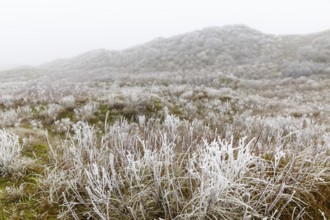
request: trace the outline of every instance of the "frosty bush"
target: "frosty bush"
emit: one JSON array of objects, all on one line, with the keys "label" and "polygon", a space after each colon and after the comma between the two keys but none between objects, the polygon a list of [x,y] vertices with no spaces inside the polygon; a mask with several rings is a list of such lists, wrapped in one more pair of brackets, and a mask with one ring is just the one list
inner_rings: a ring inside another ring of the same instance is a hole
[{"label": "frosty bush", "polygon": [[75,105],[75,99],[73,95],[69,95],[69,96],[62,97],[60,101],[60,103],[63,107],[68,108],[73,108]]},{"label": "frosty bush", "polygon": [[14,164],[15,163],[14,159],[20,156],[21,150],[22,149],[20,143],[19,145],[18,136],[12,133],[2,129],[1,131],[0,129],[0,175],[4,175],[8,173],[11,168]]},{"label": "frosty bush", "polygon": [[74,109],[75,114],[76,118],[81,118],[85,120],[93,119],[92,118],[96,115],[94,114],[98,111],[99,105],[99,103],[95,102],[88,102],[88,103],[84,105],[78,109]]},{"label": "frosty bush", "polygon": [[55,121],[52,127],[52,131],[60,133],[67,132],[69,130],[70,126],[73,123],[70,120],[70,118],[63,118],[60,120]]},{"label": "frosty bush", "polygon": [[318,65],[308,61],[305,61],[301,62],[295,61],[291,63],[284,69],[284,74],[288,76],[294,77],[309,76],[316,72],[316,65]]},{"label": "frosty bush", "polygon": [[[78,219],[82,218],[107,219],[119,218],[130,219],[242,219],[265,218],[273,219],[286,218],[301,218],[305,213],[305,208],[309,206],[309,199],[320,184],[328,184],[329,169],[327,165],[326,151],[321,145],[300,147],[300,143],[285,144],[287,137],[271,136],[270,139],[280,139],[274,142],[270,141],[265,146],[254,139],[249,141],[244,138],[235,139],[233,135],[229,140],[220,138],[218,133],[196,120],[189,122],[165,112],[164,122],[141,119],[139,125],[122,120],[110,125],[106,124],[104,133],[100,136],[95,128],[80,121],[72,127],[74,135],[67,134],[67,140],[56,147],[51,147],[54,169],[49,169],[43,183],[45,191],[50,203],[62,203],[65,208],[59,217]],[[264,152],[262,148],[269,149]]]},{"label": "frosty bush", "polygon": [[48,117],[52,117],[54,119],[56,118],[58,113],[62,110],[63,110],[63,107],[61,105],[57,104],[49,104],[46,109],[45,115],[46,114]]}]

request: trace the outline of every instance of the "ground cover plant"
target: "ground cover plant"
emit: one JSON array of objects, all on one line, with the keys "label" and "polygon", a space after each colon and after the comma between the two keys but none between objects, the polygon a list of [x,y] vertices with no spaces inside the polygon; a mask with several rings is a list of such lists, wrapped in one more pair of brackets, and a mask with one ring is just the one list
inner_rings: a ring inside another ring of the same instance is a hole
[{"label": "ground cover plant", "polygon": [[0,83],[0,205],[0,218],[7,219],[330,219],[330,168],[329,164],[330,148],[329,88],[330,80],[324,76],[313,76],[296,78],[246,79],[218,72],[202,75],[187,73],[122,74],[103,81],[92,80],[81,82],[55,82],[17,81]]}]

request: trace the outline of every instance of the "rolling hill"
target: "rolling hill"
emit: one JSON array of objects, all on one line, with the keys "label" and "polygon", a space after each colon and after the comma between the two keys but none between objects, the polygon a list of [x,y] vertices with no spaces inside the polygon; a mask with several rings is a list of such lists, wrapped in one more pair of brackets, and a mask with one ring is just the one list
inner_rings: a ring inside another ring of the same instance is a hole
[{"label": "rolling hill", "polygon": [[[100,49],[87,52],[72,58],[56,60],[36,67],[38,73],[42,70],[52,75],[56,74],[61,78],[72,78],[87,79],[91,78],[102,79],[118,73],[165,72],[193,72],[197,73],[219,71],[236,75],[242,77],[251,78],[289,76],[295,77],[329,73],[330,53],[330,30],[313,34],[303,35],[278,36],[263,33],[244,25],[229,25],[221,27],[212,27],[167,38],[159,38],[144,44],[120,51],[115,51]],[[31,67],[27,74],[31,75]]]}]

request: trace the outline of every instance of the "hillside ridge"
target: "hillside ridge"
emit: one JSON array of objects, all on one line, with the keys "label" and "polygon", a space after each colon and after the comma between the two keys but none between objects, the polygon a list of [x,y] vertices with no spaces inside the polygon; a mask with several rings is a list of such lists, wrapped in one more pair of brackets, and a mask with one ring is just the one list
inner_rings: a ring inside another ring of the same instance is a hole
[{"label": "hillside ridge", "polygon": [[[84,79],[105,79],[117,74],[124,73],[183,72],[193,72],[197,74],[211,72],[222,72],[246,78],[289,76],[295,77],[329,73],[330,65],[330,30],[304,35],[280,35],[266,34],[245,25],[228,25],[220,27],[208,27],[198,30],[165,38],[157,38],[146,43],[122,50],[109,50],[104,48],[88,51],[71,58],[54,60],[36,67],[39,76],[40,68],[47,75],[50,71],[52,76],[57,76],[61,78]],[[10,71],[4,74],[2,70],[1,75],[10,75]],[[30,68],[29,75],[33,75]]]}]

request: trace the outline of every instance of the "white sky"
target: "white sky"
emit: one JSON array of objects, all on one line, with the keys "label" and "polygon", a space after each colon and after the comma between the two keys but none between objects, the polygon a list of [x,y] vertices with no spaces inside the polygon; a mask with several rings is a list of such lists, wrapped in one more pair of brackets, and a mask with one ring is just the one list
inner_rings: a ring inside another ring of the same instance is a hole
[{"label": "white sky", "polygon": [[330,0],[198,0],[68,0],[1,0],[0,5],[0,66],[18,64],[24,64],[35,65],[58,58],[70,57],[89,50],[101,48],[112,49],[122,49],[149,41],[158,37],[167,37],[211,26],[221,26],[229,24],[245,24],[266,33],[285,34],[310,33],[330,29]]}]

